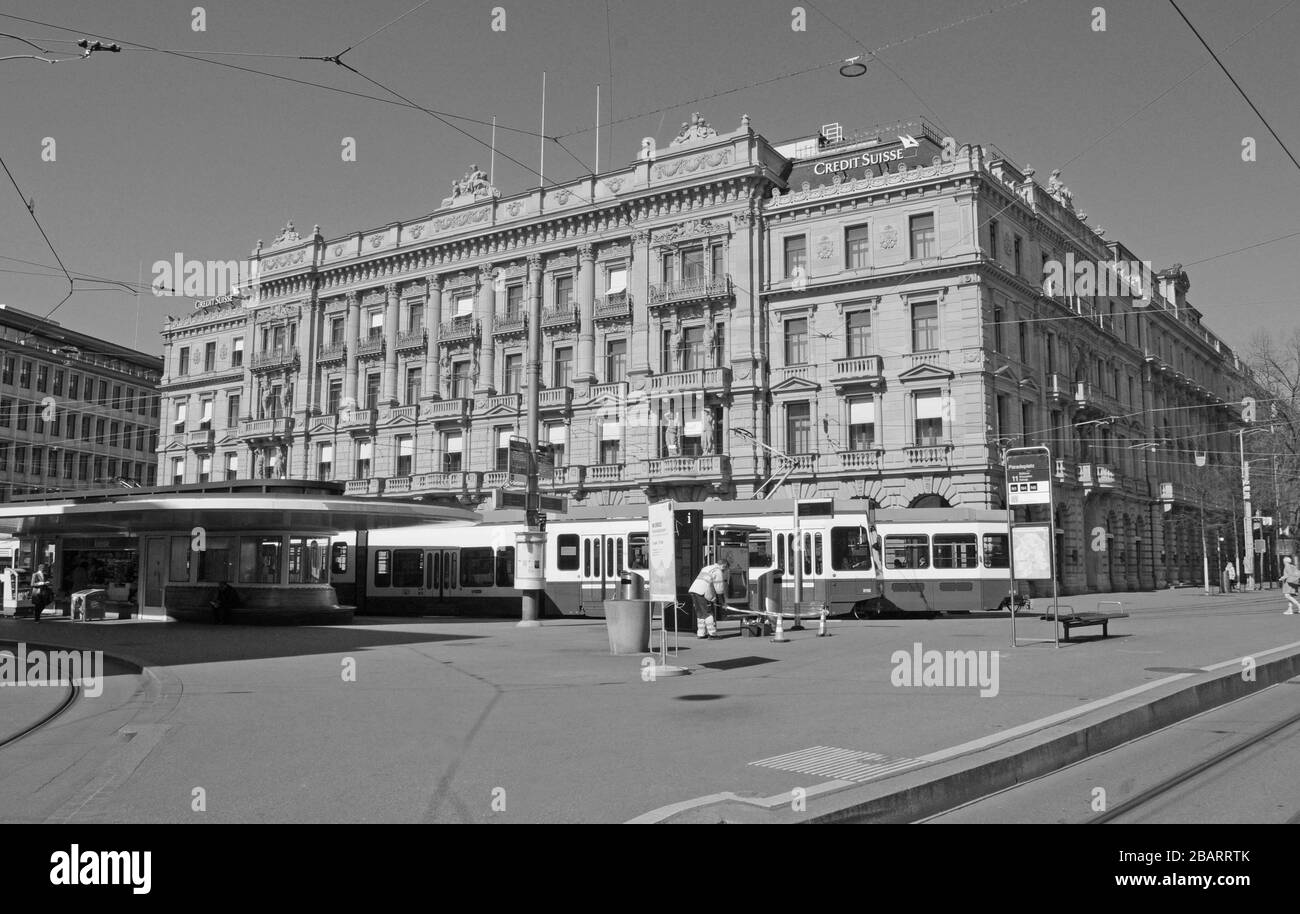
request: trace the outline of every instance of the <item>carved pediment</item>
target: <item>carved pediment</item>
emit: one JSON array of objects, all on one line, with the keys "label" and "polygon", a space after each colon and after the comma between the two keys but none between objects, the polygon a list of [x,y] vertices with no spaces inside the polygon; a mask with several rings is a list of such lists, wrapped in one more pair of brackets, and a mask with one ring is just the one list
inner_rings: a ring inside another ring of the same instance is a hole
[{"label": "carved pediment", "polygon": [[820,385],[808,379],[799,377],[792,377],[770,388],[771,394],[806,393],[811,393],[820,390]]},{"label": "carved pediment", "polygon": [[920,382],[928,382],[953,379],[954,375],[952,371],[927,363],[915,367],[899,375],[899,381],[903,383]]}]

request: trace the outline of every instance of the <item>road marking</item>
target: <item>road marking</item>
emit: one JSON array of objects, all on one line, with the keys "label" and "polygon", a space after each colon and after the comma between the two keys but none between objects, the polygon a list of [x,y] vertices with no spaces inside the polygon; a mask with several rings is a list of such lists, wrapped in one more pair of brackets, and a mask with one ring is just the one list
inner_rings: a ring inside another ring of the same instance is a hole
[{"label": "road marking", "polygon": [[750,763],[751,765],[804,774],[831,777],[837,780],[858,783],[863,783],[899,771],[925,764],[922,760],[906,758],[891,757],[875,753],[831,747],[818,746]]},{"label": "road marking", "polygon": [[[1181,673],[1150,682],[1098,700],[1003,731],[913,759],[899,760],[917,762],[907,768],[934,764],[978,751],[1069,720],[1165,685],[1192,677],[1194,673]],[[785,793],[766,798],[743,797],[731,792],[725,792],[683,801],[656,809],[630,820],[625,824],[655,824],[687,810],[724,802],[738,802],[769,809],[790,803],[790,793]],[[1238,665],[1247,657],[1255,659],[1300,648],[1299,641],[1245,655],[1203,667],[1203,671],[1208,673]],[[806,789],[806,796],[810,797],[859,785],[858,781],[832,780]],[[801,755],[823,747],[772,757],[778,760]],[[856,753],[858,758],[866,757],[871,753]],[[750,763],[758,766],[763,762]]]}]

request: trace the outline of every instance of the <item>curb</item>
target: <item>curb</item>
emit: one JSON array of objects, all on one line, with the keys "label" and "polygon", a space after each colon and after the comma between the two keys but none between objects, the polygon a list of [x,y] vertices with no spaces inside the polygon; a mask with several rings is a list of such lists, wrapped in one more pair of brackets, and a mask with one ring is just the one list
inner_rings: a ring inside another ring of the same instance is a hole
[{"label": "curb", "polygon": [[947,771],[938,777],[802,820],[803,824],[856,823],[907,823],[931,816],[1050,773],[1206,711],[1286,681],[1300,675],[1300,652],[1257,665],[1254,682],[1244,679],[1240,670],[1214,677],[1074,729],[1065,723],[991,748],[972,757],[936,766]]}]

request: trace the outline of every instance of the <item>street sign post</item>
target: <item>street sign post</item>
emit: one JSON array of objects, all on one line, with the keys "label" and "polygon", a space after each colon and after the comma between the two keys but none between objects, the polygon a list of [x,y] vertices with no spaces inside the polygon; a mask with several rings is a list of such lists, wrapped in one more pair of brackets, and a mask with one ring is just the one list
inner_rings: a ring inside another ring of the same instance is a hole
[{"label": "street sign post", "polygon": [[[1059,600],[1055,548],[1055,506],[1052,482],[1053,459],[1049,448],[1045,447],[1009,448],[1002,453],[1005,471],[1010,573],[1009,606],[1011,613],[1013,647],[1018,647],[1016,632],[1016,580],[1041,580],[1049,578],[1052,583],[1054,636],[1055,644],[1059,649]],[[1048,505],[1048,523],[1045,528],[1041,523],[1015,524],[1015,508]]]},{"label": "street sign post", "polygon": [[511,486],[527,487],[532,467],[533,456],[531,446],[527,438],[511,437],[509,441],[508,462],[508,479]]},{"label": "street sign post", "polygon": [[1033,505],[1052,504],[1052,462],[1050,453],[1045,449],[1016,449],[1007,451],[1006,468],[1007,504],[1012,507]]}]

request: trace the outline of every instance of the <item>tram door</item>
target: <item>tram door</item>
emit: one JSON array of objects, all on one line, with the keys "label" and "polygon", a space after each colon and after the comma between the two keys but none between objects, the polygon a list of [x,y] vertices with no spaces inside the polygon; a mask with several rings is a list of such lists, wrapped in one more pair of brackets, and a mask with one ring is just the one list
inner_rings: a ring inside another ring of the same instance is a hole
[{"label": "tram door", "polygon": [[580,557],[581,603],[586,616],[603,616],[603,601],[619,599],[620,574],[625,565],[624,542],[620,536],[592,534],[581,536]]},{"label": "tram door", "polygon": [[435,605],[456,596],[458,589],[457,551],[453,550],[432,550],[425,553],[426,592],[432,597]]}]

